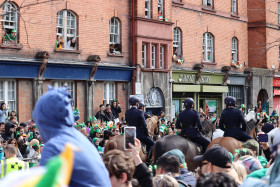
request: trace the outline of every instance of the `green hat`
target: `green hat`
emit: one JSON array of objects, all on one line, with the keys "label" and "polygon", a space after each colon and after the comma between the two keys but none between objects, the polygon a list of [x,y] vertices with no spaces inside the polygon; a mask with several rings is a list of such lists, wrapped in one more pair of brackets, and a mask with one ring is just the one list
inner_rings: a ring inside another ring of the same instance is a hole
[{"label": "green hat", "polygon": [[98,141],[98,138],[96,137],[94,138],[93,138],[92,142],[95,143],[97,139]]},{"label": "green hat", "polygon": [[14,29],[12,29],[11,33],[15,33],[18,32]]},{"label": "green hat", "polygon": [[118,100],[117,99],[113,99],[113,102],[117,102]]},{"label": "green hat", "polygon": [[167,155],[171,155],[175,156],[179,159],[180,163],[180,164],[184,164],[185,162],[185,156],[182,152],[182,151],[178,149],[174,149],[172,150],[167,152],[162,155],[163,156]]},{"label": "green hat", "polygon": [[95,131],[97,133],[101,133],[101,131],[98,127]]}]

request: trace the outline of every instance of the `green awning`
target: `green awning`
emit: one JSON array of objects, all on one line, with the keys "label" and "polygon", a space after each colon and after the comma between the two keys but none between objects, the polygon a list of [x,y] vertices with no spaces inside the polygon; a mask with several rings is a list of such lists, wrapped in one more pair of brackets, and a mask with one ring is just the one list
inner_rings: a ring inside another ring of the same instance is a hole
[{"label": "green awning", "polygon": [[201,90],[201,86],[199,85],[195,85],[179,84],[173,84],[173,92],[200,92]]},{"label": "green awning", "polygon": [[228,91],[228,87],[226,86],[215,86],[203,85],[202,88],[202,92],[209,92],[222,93],[220,92],[224,93],[227,93]]}]

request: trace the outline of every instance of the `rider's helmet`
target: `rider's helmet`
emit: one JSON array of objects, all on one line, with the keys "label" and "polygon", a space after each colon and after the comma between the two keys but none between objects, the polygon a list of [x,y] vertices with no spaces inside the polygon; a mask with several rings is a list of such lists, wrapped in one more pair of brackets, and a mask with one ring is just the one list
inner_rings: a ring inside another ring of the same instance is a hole
[{"label": "rider's helmet", "polygon": [[138,109],[143,109],[141,108],[146,106],[145,105],[144,103],[140,102],[138,106]]},{"label": "rider's helmet", "polygon": [[236,102],[236,101],[235,97],[229,96],[228,95],[225,99],[225,104],[228,106],[235,106]]},{"label": "rider's helmet", "polygon": [[184,102],[184,106],[187,108],[192,108],[194,104],[194,100],[191,98],[186,98]]},{"label": "rider's helmet", "polygon": [[139,98],[135,96],[132,96],[129,100],[129,104],[133,106],[134,105],[135,105],[140,102]]}]

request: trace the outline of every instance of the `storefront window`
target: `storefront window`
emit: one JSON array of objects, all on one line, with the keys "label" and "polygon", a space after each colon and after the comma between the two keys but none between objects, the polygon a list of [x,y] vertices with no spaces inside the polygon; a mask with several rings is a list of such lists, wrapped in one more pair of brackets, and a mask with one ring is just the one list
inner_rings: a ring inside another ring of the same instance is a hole
[{"label": "storefront window", "polygon": [[244,95],[243,86],[229,86],[229,93],[228,91],[227,96],[232,96],[236,98],[236,104],[238,108],[239,108],[241,104],[244,104]]}]

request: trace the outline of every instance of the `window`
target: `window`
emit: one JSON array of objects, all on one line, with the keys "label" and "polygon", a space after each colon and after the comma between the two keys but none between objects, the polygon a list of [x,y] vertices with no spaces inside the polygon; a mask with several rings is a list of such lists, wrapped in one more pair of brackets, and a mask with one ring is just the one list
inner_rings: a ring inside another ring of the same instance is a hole
[{"label": "window", "polygon": [[213,4],[212,0],[203,0],[203,5],[207,6],[211,6],[212,8]]},{"label": "window", "polygon": [[115,100],[115,83],[114,83],[108,82],[110,83],[104,83],[103,86],[103,104],[111,104],[113,100],[114,98]]},{"label": "window", "polygon": [[237,0],[231,0],[231,11],[233,14],[237,14]]},{"label": "window", "polygon": [[241,104],[244,104],[244,101],[243,96],[244,98],[243,86],[234,86],[232,85],[228,87],[229,89],[229,93],[228,91],[227,96],[232,96],[236,98],[236,104],[239,108]]},{"label": "window", "polygon": [[236,61],[234,62],[238,61],[238,41],[236,37],[232,38],[232,61]]},{"label": "window", "polygon": [[146,68],[147,60],[147,44],[142,44],[142,67]]},{"label": "window", "polygon": [[160,46],[160,68],[164,69],[164,46]]},{"label": "window", "polygon": [[280,24],[280,3],[278,3],[278,24]]},{"label": "window", "polygon": [[145,0],[145,18],[151,18],[151,0]]},{"label": "window", "polygon": [[213,42],[214,44],[213,39],[213,37],[211,33],[204,33],[203,36],[203,61],[206,62],[213,62],[213,57],[214,57],[213,53],[214,49]]},{"label": "window", "polygon": [[158,16],[160,20],[163,20],[163,9],[164,5],[163,4],[163,0],[158,0]]},{"label": "window", "polygon": [[156,50],[156,46],[155,45],[151,45],[151,68],[155,68],[155,62],[156,58],[155,60],[155,55],[156,51],[154,50]]},{"label": "window", "polygon": [[77,35],[77,25],[76,16],[70,11],[66,10],[62,10],[57,13],[57,43],[56,45],[57,49],[63,49],[76,50],[77,48],[77,39],[76,41]]},{"label": "window", "polygon": [[9,105],[10,108],[9,111],[16,110],[16,81],[12,80],[6,80],[8,81],[0,80],[0,103],[4,102]]},{"label": "window", "polygon": [[68,92],[70,93],[71,99],[70,97],[71,105],[74,106],[75,106],[75,83],[72,81],[54,81],[53,83],[52,81],[52,86],[56,88],[63,87],[68,87]]},{"label": "window", "polygon": [[177,26],[175,29],[174,27],[173,38],[173,55],[180,56],[182,55],[181,44],[181,32],[179,28]]},{"label": "window", "polygon": [[110,44],[120,44],[120,23],[118,19],[114,17],[113,16],[110,20]]},{"label": "window", "polygon": [[3,37],[3,43],[16,44],[18,41],[17,33],[18,27],[18,19],[17,8],[13,3],[7,2],[3,5],[3,14],[1,22],[2,22],[2,27],[4,32]]}]

